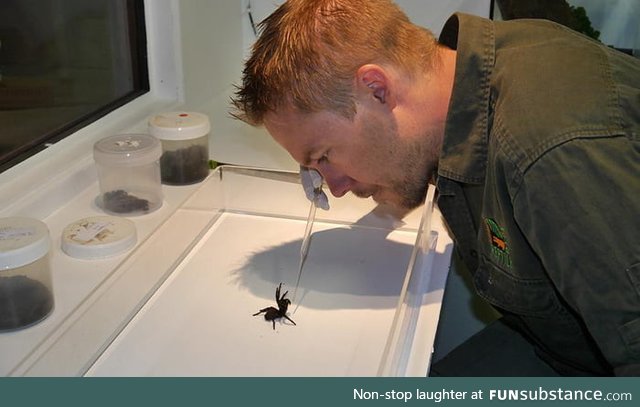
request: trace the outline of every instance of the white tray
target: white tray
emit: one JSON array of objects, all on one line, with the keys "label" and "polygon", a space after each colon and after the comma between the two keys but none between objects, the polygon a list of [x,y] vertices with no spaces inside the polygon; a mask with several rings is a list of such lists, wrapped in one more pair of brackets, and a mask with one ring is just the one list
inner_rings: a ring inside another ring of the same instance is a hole
[{"label": "white tray", "polygon": [[274,292],[280,282],[292,300],[298,268],[300,246],[309,205],[297,180],[297,174],[230,167],[217,169],[185,204],[113,274],[59,339],[24,374],[47,375],[55,363],[64,360],[70,367],[67,373],[99,376],[422,376],[427,374],[447,269],[441,266],[436,274],[432,262],[440,255],[435,250],[438,233],[430,229],[433,191],[429,195],[426,205],[398,224],[376,213],[374,202],[350,196],[331,201],[331,211],[318,211],[306,265],[294,303],[288,309],[296,325],[282,319],[272,323],[252,314],[268,306],[276,306]]}]

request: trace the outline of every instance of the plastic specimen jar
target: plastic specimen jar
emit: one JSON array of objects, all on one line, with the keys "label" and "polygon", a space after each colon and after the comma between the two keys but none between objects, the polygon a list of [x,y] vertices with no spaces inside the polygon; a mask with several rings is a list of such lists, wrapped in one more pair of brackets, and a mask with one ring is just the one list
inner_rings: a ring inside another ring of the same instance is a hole
[{"label": "plastic specimen jar", "polygon": [[153,136],[145,134],[122,134],[108,137],[97,142],[94,146],[94,159],[97,165],[100,193],[96,202],[107,214],[128,216],[146,214],[159,208],[163,201],[159,159],[162,153],[160,142]]},{"label": "plastic specimen jar", "polygon": [[49,261],[49,253],[51,242],[47,225],[38,220],[24,217],[0,218],[0,332],[12,331],[30,326],[39,322],[50,314],[54,306],[51,273]]},{"label": "plastic specimen jar", "polygon": [[160,160],[161,168],[162,183],[170,185],[187,185],[199,182],[206,178],[209,173],[209,144],[210,122],[206,115],[194,112],[168,112],[156,115],[149,120],[149,133],[161,141],[163,153]]}]

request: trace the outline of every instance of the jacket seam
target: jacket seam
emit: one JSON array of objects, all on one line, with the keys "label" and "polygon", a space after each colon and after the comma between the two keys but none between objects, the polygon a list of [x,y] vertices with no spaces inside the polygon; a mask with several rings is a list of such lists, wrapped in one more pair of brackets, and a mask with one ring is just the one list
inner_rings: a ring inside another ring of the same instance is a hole
[{"label": "jacket seam", "polygon": [[518,157],[515,150],[510,144],[517,144],[513,137],[509,136],[507,131],[505,130],[503,135],[497,137],[502,138],[500,149],[502,149],[506,160],[510,162],[517,171],[512,178],[513,198],[514,202],[521,187],[523,179],[533,166],[548,154],[557,149],[570,142],[581,139],[601,139],[615,137],[621,137],[630,136],[622,129],[605,129],[592,127],[573,130],[560,134],[541,143],[535,148],[529,151],[521,150],[520,158],[513,159],[513,157]]}]

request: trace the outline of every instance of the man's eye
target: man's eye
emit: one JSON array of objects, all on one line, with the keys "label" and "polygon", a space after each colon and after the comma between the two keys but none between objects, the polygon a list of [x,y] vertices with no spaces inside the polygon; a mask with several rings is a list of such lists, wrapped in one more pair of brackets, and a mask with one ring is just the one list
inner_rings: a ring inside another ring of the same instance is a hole
[{"label": "man's eye", "polygon": [[329,152],[327,151],[318,159],[318,163],[327,163],[329,160]]}]

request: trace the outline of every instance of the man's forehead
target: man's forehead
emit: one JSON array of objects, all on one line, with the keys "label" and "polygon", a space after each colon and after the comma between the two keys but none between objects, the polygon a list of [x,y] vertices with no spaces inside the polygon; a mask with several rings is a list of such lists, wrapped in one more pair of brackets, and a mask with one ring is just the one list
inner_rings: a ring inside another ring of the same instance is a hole
[{"label": "man's forehead", "polygon": [[283,109],[276,112],[271,112],[265,115],[264,123],[266,128],[276,140],[281,144],[292,142],[297,144],[304,143],[311,145],[321,142],[328,136],[332,134],[340,134],[346,131],[352,123],[347,119],[335,113],[327,111],[308,113],[301,112],[294,109]]},{"label": "man's forehead", "polygon": [[294,122],[300,122],[311,119],[314,115],[313,113],[307,113],[300,110],[296,108],[291,106],[290,104],[286,104],[281,106],[275,110],[270,111],[265,114],[264,119],[274,124],[290,124]]},{"label": "man's forehead", "polygon": [[280,120],[287,121],[296,120],[301,121],[324,120],[331,120],[333,121],[347,118],[345,116],[335,111],[329,109],[312,111],[303,110],[290,103],[286,103],[270,111],[265,114],[265,120]]},{"label": "man's forehead", "polygon": [[289,110],[278,110],[280,111],[269,112],[264,117],[264,125],[274,138],[280,138],[291,133],[300,133],[307,127],[305,118],[299,114],[293,112]]},{"label": "man's forehead", "polygon": [[275,141],[288,151],[296,161],[303,165],[307,165],[311,162],[311,158],[315,137],[314,126],[307,122],[309,117],[304,117],[297,113],[290,111],[280,111],[267,114],[264,119],[264,125]]}]

